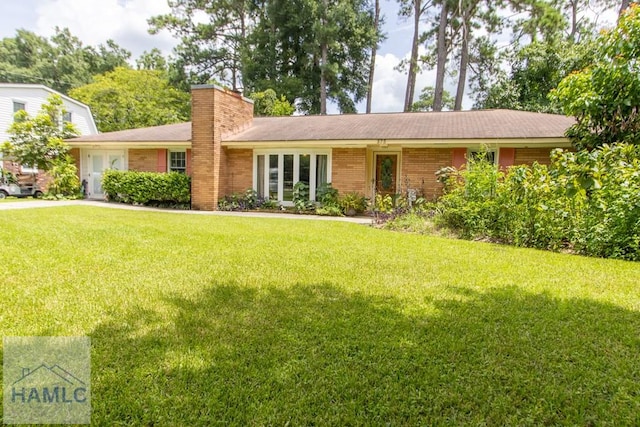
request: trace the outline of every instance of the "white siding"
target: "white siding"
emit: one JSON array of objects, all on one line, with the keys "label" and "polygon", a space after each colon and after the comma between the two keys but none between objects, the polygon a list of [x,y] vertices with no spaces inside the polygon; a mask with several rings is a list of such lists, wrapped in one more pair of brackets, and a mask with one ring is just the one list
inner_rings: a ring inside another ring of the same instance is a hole
[{"label": "white siding", "polygon": [[[13,101],[20,102],[26,104],[26,110],[30,116],[34,116],[38,114],[42,106],[50,95],[57,92],[40,85],[0,84],[0,144],[8,139],[8,135],[7,131],[9,127],[13,122]],[[86,105],[58,93],[62,98],[65,109],[72,114],[72,122],[78,129],[82,135],[91,135],[98,134],[93,118],[89,109]]]}]

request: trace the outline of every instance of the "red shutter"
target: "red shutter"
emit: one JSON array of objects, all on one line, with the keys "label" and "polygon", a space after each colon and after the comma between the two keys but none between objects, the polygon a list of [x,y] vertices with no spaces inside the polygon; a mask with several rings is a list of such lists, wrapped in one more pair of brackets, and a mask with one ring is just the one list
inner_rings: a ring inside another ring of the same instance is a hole
[{"label": "red shutter", "polygon": [[452,151],[453,156],[452,161],[452,166],[456,168],[460,168],[464,165],[466,164],[466,159],[467,149],[465,148],[454,148]]},{"label": "red shutter", "polygon": [[166,149],[158,149],[157,152],[157,172],[163,172],[161,173],[167,172],[167,154],[168,150]]},{"label": "red shutter", "polygon": [[499,153],[499,166],[501,169],[505,169],[510,166],[514,165],[515,161],[515,148],[500,148]]}]

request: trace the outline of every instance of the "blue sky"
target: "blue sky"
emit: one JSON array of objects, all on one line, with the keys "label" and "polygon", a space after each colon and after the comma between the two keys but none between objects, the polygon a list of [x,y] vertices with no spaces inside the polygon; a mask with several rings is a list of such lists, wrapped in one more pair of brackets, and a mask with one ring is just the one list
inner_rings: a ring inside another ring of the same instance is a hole
[{"label": "blue sky", "polygon": [[[0,37],[12,37],[20,27],[44,36],[53,34],[55,26],[68,27],[72,34],[80,38],[84,43],[93,45],[103,43],[110,38],[133,53],[134,59],[144,51],[156,47],[168,55],[176,42],[167,32],[152,36],[147,33],[148,26],[146,21],[149,17],[170,11],[165,0],[30,0],[8,1],[4,0],[0,8]],[[388,37],[381,46],[376,59],[376,68],[373,97],[373,112],[401,111],[402,107],[407,77],[394,69],[402,58],[409,56],[412,33],[412,23],[397,17],[397,1],[381,0],[381,7],[385,20],[384,29]],[[418,77],[416,93],[419,93],[422,87],[433,84],[434,72],[426,72]],[[365,106],[361,106],[358,110],[363,111]]]}]

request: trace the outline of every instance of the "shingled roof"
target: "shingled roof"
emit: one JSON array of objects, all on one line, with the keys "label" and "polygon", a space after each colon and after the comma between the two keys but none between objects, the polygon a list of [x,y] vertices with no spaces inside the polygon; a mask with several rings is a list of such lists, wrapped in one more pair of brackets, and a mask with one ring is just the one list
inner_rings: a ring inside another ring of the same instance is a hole
[{"label": "shingled roof", "polygon": [[474,110],[476,111],[412,113],[392,113],[314,116],[278,117],[258,118],[254,119],[252,126],[241,132],[224,139],[226,141],[298,141],[321,140],[366,140],[389,139],[401,140],[430,139],[440,140],[453,139],[497,139],[564,138],[565,130],[574,123],[573,119],[566,116],[508,110]]},{"label": "shingled roof", "polygon": [[74,144],[78,142],[96,143],[109,142],[191,142],[191,122],[181,123],[134,129],[103,133],[98,135],[82,136],[67,140]]},{"label": "shingled roof", "polygon": [[[574,119],[560,115],[508,110],[476,110],[459,112],[395,113],[278,117],[255,117],[250,127],[236,134],[223,138],[223,142],[324,141],[357,140],[458,140],[491,139],[564,139],[566,130],[574,123]],[[85,136],[72,139],[71,143],[82,142],[93,143],[108,142],[191,142],[191,122],[107,133],[91,136]]]}]

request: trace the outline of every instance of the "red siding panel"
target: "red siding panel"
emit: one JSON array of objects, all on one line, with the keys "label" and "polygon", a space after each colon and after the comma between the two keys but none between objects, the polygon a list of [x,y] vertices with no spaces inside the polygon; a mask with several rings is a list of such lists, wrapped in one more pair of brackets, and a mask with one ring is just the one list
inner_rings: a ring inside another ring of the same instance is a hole
[{"label": "red siding panel", "polygon": [[456,167],[454,168],[459,168],[466,164],[466,159],[467,149],[465,148],[455,148],[451,151],[453,152],[452,166]]},{"label": "red siding panel", "polygon": [[515,148],[500,148],[499,155],[499,166],[501,169],[505,169],[510,166],[514,165],[515,161]]},{"label": "red siding panel", "polygon": [[157,152],[157,172],[163,172],[161,173],[167,172],[167,154],[168,150],[166,149],[158,149]]}]

